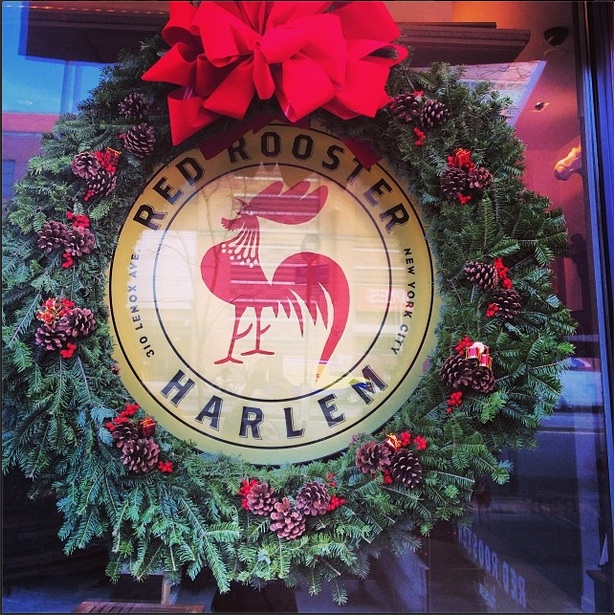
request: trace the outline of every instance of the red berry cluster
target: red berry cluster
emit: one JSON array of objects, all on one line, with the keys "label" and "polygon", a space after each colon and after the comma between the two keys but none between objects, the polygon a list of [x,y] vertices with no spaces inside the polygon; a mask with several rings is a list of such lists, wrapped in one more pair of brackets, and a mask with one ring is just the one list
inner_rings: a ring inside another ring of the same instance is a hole
[{"label": "red berry cluster", "polygon": [[[67,211],[66,215],[68,220],[72,222],[72,228],[90,228],[90,221],[87,215],[83,214],[74,214],[73,212]],[[66,269],[72,267],[74,264],[74,259],[72,254],[68,251],[64,251],[62,255],[63,261],[61,266]]]},{"label": "red berry cluster", "polygon": [[95,151],[94,154],[100,164],[101,168],[110,173],[113,174],[117,171],[117,167],[121,154],[122,153],[109,147],[107,147],[104,152],[102,151]]},{"label": "red berry cluster", "polygon": [[490,318],[496,316],[497,312],[501,309],[500,306],[495,303],[491,302],[493,303],[489,303],[486,310],[485,315]]},{"label": "red berry cluster", "polygon": [[157,469],[162,473],[172,473],[173,471],[173,465],[171,461],[159,461],[157,465]]},{"label": "red berry cluster", "polygon": [[[346,503],[346,499],[338,496],[334,494],[331,494],[330,501],[326,512],[331,512]],[[327,482],[330,488],[333,488],[337,486],[337,482],[335,480],[334,474],[330,472],[327,475]]]},{"label": "red berry cluster", "polygon": [[469,336],[466,336],[462,339],[461,339],[455,347],[455,351],[460,355],[462,355],[465,353],[465,349],[469,347],[474,343]]},{"label": "red berry cluster", "polygon": [[120,414],[111,421],[106,423],[105,425],[108,430],[112,432],[118,424],[130,421],[140,408],[139,404],[133,403],[134,404],[126,403],[124,410],[121,411]]},{"label": "red berry cluster", "polygon": [[454,408],[460,406],[463,400],[463,393],[460,389],[459,391],[455,391],[451,393],[447,401],[447,408],[446,412],[450,414]]},{"label": "red berry cluster", "polygon": [[494,265],[498,273],[498,277],[500,281],[501,286],[506,289],[511,289],[513,285],[512,280],[508,277],[509,267],[505,266],[502,258],[500,256],[494,260]]},{"label": "red berry cluster", "polygon": [[345,498],[336,496],[337,495],[331,495],[330,502],[327,508],[327,512],[331,512],[333,511],[342,505],[345,504],[346,500]]},{"label": "red berry cluster", "polygon": [[67,342],[66,347],[60,350],[59,353],[61,357],[67,359],[72,357],[76,351],[77,349],[77,345],[71,342]]},{"label": "red berry cluster", "polygon": [[87,215],[83,214],[75,214],[71,211],[67,211],[66,215],[68,220],[72,221],[72,225],[75,229],[75,227],[89,228],[90,224],[90,220]]},{"label": "red berry cluster", "polygon": [[413,436],[411,432],[406,430],[397,434],[389,434],[384,442],[394,451],[395,451],[401,448],[406,448],[412,445],[414,445],[417,451],[425,450],[428,446],[428,441],[424,436],[417,434]]},{"label": "red berry cluster", "polygon": [[426,138],[426,133],[421,130],[420,128],[414,126],[413,131],[416,137],[415,144],[417,146],[422,146]]},{"label": "red berry cluster", "polygon": [[256,479],[243,479],[241,483],[241,487],[238,489],[237,494],[242,496],[241,507],[246,510],[249,510],[249,506],[248,504],[247,497],[251,491],[254,486],[261,483]]},{"label": "red berry cluster", "polygon": [[[512,279],[508,276],[509,268],[504,263],[502,258],[499,257],[494,260],[494,265],[497,271],[500,284],[501,287],[508,290],[513,288],[513,284]],[[485,313],[487,317],[494,317],[501,308],[497,303],[491,301],[488,305]]]}]

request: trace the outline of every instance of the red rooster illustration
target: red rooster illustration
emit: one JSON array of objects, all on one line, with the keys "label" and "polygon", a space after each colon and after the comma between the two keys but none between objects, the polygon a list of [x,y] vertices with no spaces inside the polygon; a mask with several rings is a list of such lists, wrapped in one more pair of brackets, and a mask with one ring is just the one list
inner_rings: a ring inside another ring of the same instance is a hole
[{"label": "red rooster illustration", "polygon": [[[318,377],[331,357],[345,329],[349,310],[349,287],[344,273],[339,264],[327,256],[310,251],[303,251],[293,254],[282,261],[276,269],[270,282],[261,267],[259,257],[260,232],[259,218],[290,225],[297,225],[313,219],[323,208],[328,194],[327,186],[321,186],[308,193],[311,183],[304,179],[283,193],[283,181],[274,182],[247,202],[238,199],[241,209],[233,219],[222,218],[221,223],[226,230],[238,232],[233,237],[211,247],[201,260],[201,277],[213,295],[234,306],[235,320],[227,355],[214,363],[243,363],[234,354],[236,341],[246,337],[255,325],[255,341],[253,349],[243,352],[241,356],[256,354],[270,355],[275,353],[261,347],[261,338],[272,325],[262,326],[261,321],[263,310],[271,308],[275,317],[279,314],[280,305],[288,318],[294,312],[302,336],[304,332],[304,311],[305,307],[315,325],[319,314],[328,332],[319,360]],[[249,307],[254,310],[255,320],[240,331],[240,321]],[[331,318],[328,300],[333,308]]]}]

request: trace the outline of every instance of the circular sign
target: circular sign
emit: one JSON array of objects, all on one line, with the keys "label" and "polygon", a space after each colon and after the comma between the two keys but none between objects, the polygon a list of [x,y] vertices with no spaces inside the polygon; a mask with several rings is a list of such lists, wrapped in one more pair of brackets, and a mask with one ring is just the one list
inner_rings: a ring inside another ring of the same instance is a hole
[{"label": "circular sign", "polygon": [[435,339],[435,322],[438,311],[434,266],[418,208],[384,162],[365,168],[346,144],[322,130],[273,123],[256,132],[249,132],[214,157],[206,157],[199,146],[183,153],[157,172],[133,205],[122,228],[109,272],[109,305],[121,379],[136,402],[168,430],[202,450],[237,455],[256,465],[302,462],[328,456],[347,448],[354,434],[374,432],[393,416],[417,385]]}]

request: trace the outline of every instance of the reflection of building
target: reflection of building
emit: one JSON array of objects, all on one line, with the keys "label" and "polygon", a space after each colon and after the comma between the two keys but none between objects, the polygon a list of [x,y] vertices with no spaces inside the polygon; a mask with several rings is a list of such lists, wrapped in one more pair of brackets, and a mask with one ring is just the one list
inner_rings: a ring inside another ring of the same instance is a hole
[{"label": "reflection of building", "polygon": [[[38,8],[38,12],[50,17],[50,12],[44,3],[19,3],[3,2],[2,7],[3,60],[2,143],[3,161],[2,172],[3,186],[3,217],[5,213],[5,202],[12,196],[14,183],[25,174],[29,160],[40,152],[41,136],[51,130],[59,115],[77,111],[77,105],[99,81],[103,58],[73,57],[59,53],[71,38],[70,29],[62,28],[62,20],[55,14],[52,30],[59,36],[45,53],[37,48],[36,41],[44,40],[45,36],[35,27],[37,21],[33,16],[33,11]],[[51,29],[48,23],[38,25]]]},{"label": "reflection of building", "polygon": [[2,149],[3,153],[2,166],[2,189],[3,217],[5,213],[5,201],[13,195],[13,184],[25,174],[29,160],[40,151],[40,145],[41,137],[44,132],[50,131],[58,116],[51,114],[32,114],[2,113]]}]

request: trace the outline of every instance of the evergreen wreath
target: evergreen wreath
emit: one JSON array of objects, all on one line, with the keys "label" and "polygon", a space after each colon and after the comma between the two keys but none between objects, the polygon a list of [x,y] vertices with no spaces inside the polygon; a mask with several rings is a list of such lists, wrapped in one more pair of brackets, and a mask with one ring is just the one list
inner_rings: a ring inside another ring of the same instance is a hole
[{"label": "evergreen wreath", "polygon": [[[33,483],[32,494],[53,493],[65,520],[59,531],[67,555],[100,539],[109,545],[108,575],[115,581],[126,568],[137,580],[162,570],[175,582],[209,568],[221,592],[229,591],[232,580],[257,587],[279,578],[291,587],[304,581],[313,594],[330,580],[335,603],[345,604],[344,578],[369,575],[370,559],[386,549],[398,555],[417,548],[439,520],[469,522],[473,489],[483,479],[505,484],[512,469],[502,451],[532,447],[541,420],[551,414],[561,390],[560,376],[574,350],[568,339],[576,325],[552,289],[551,260],[568,252],[564,216],[546,198],[523,188],[524,148],[504,116],[510,102],[485,82],[471,88],[462,82],[463,68],[440,63],[416,72],[408,59],[393,68],[386,88],[393,100],[374,117],[343,120],[323,110],[310,115],[333,133],[369,143],[407,182],[425,214],[429,245],[435,256],[442,307],[435,346],[421,383],[388,423],[375,434],[357,434],[340,455],[307,463],[272,467],[250,465],[240,458],[199,451],[158,427],[130,398],[117,373],[109,331],[105,276],[122,223],[147,178],[189,146],[238,124],[222,117],[174,148],[165,107],[169,86],[141,81],[142,74],[158,60],[167,46],[156,36],[135,53],[123,53],[75,114],[64,115],[43,139],[41,154],[31,159],[26,177],[17,185],[3,228],[3,472],[18,467]],[[253,101],[247,115],[277,110],[274,101]]]}]

